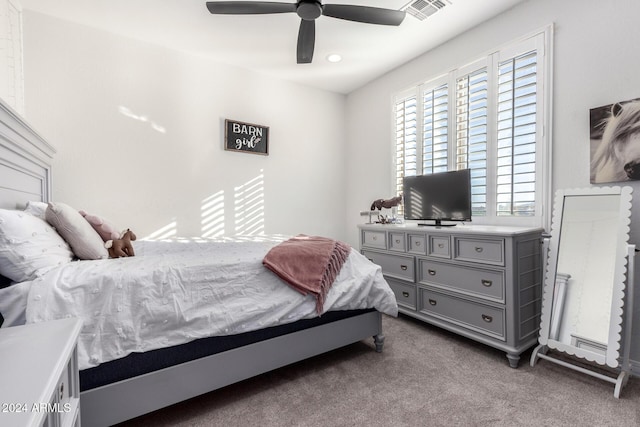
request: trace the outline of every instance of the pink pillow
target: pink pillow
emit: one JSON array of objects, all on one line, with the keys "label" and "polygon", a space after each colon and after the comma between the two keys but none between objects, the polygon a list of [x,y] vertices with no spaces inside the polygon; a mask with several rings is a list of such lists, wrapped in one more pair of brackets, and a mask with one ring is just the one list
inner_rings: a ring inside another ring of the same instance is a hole
[{"label": "pink pillow", "polygon": [[100,217],[95,215],[91,215],[81,209],[79,212],[89,223],[100,236],[104,242],[111,240],[120,238],[120,233],[116,227],[108,221]]}]

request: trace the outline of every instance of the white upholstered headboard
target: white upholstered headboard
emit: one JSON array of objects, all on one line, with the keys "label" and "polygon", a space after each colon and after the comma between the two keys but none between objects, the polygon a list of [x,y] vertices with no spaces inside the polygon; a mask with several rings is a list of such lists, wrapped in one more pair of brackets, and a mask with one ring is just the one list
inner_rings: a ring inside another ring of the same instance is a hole
[{"label": "white upholstered headboard", "polygon": [[51,197],[51,161],[56,150],[31,128],[20,115],[0,99],[0,208],[9,208],[24,207],[27,201],[36,200],[47,202]]}]

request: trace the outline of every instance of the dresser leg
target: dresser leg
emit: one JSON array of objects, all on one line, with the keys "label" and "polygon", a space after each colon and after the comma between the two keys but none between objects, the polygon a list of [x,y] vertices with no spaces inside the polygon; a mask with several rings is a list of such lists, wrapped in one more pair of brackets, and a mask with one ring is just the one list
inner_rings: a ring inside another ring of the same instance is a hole
[{"label": "dresser leg", "polygon": [[514,368],[518,368],[520,357],[518,354],[513,354],[507,353],[507,355],[506,355],[508,359],[510,367],[516,369]]},{"label": "dresser leg", "polygon": [[376,348],[376,352],[381,353],[383,350],[384,342],[385,338],[384,335],[380,334],[378,334],[373,337]]}]

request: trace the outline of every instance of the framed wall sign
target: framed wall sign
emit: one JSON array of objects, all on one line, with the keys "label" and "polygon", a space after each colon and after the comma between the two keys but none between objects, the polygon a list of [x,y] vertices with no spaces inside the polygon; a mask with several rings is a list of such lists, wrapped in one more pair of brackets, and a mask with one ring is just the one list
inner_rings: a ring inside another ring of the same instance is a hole
[{"label": "framed wall sign", "polygon": [[225,150],[246,152],[255,154],[268,155],[268,147],[269,127],[248,123],[225,119]]}]

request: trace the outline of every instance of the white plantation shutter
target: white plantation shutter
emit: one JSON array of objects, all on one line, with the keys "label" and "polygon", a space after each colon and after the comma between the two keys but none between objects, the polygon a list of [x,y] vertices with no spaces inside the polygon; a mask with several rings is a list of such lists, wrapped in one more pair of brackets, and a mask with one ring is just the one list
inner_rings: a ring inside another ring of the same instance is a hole
[{"label": "white plantation shutter", "polygon": [[396,130],[395,134],[396,156],[396,194],[402,193],[403,176],[413,176],[417,174],[418,157],[417,142],[417,120],[418,116],[417,111],[417,97],[413,96],[396,102],[395,111],[395,120]]},{"label": "white plantation shutter", "polygon": [[488,74],[486,67],[456,79],[456,169],[471,169],[472,211],[474,216],[486,215],[487,197],[487,170],[488,112]]},{"label": "white plantation shutter", "polygon": [[428,174],[448,171],[448,122],[449,108],[448,85],[445,84],[431,90],[425,90],[423,94],[423,137],[422,141],[423,149],[423,157],[421,174]]},{"label": "white plantation shutter", "polygon": [[471,172],[473,218],[483,223],[505,223],[539,226],[550,219],[542,207],[550,204],[551,178],[549,137],[544,134],[545,123],[550,116],[550,86],[543,83],[551,76],[545,52],[550,50],[551,27],[543,31],[514,43],[438,78],[410,89],[397,96],[395,102],[396,192],[401,194],[403,177],[469,168]]},{"label": "white plantation shutter", "polygon": [[497,159],[496,212],[498,216],[510,215],[530,216],[535,214],[536,188],[536,131],[537,77],[537,56],[535,51],[499,63],[498,70],[498,114]]}]

